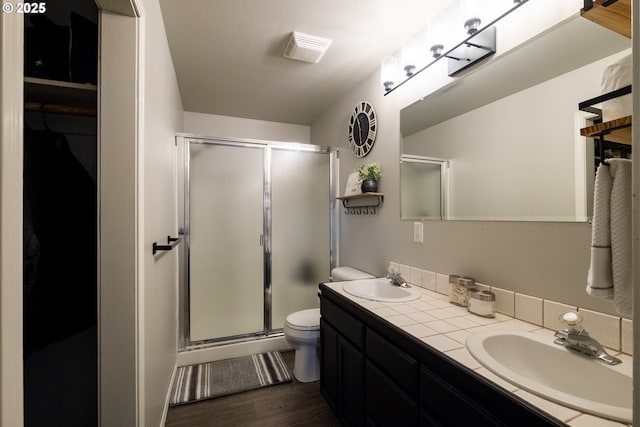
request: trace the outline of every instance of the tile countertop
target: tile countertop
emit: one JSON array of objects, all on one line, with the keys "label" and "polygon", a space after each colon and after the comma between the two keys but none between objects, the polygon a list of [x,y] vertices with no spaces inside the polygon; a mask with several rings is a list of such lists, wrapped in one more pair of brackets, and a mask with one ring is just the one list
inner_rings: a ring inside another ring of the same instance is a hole
[{"label": "tile countertop", "polygon": [[[467,350],[465,346],[466,337],[473,332],[489,329],[528,331],[549,336],[549,340],[553,340],[554,331],[498,313],[494,319],[481,317],[468,312],[466,308],[451,304],[446,295],[416,287],[422,294],[419,299],[405,303],[394,303],[371,301],[348,294],[342,288],[343,282],[332,282],[325,285],[385,320],[482,375],[501,387],[569,425],[577,427],[622,427],[626,424],[582,413],[577,410],[549,401],[519,388],[497,376],[481,365]],[[608,353],[622,359],[623,363],[613,368],[631,375],[632,367],[632,357],[607,348]]]}]

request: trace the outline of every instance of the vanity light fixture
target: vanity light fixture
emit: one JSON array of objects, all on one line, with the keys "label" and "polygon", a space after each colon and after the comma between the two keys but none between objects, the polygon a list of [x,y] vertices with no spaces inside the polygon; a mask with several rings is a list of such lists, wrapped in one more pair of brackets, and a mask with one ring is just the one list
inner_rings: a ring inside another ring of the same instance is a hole
[{"label": "vanity light fixture", "polygon": [[[513,0],[513,5],[507,10],[483,26],[480,12],[485,11],[482,0],[460,0],[460,10],[464,19],[464,25],[467,37],[457,44],[445,51],[445,43],[437,25],[428,34],[425,52],[432,57],[431,61],[419,68],[416,63],[420,58],[413,60],[407,60],[411,46],[415,44],[415,40],[406,43],[402,50],[402,67],[404,71],[405,77],[398,81],[396,80],[399,73],[397,60],[393,55],[383,58],[381,66],[381,82],[385,91],[385,96],[405,83],[429,67],[442,58],[448,58],[448,75],[453,76],[496,52],[496,23],[529,1],[530,0]],[[421,48],[416,51],[420,54]]]},{"label": "vanity light fixture", "polygon": [[397,62],[396,57],[392,56],[388,56],[383,58],[381,68],[381,82],[384,87],[385,91],[388,92],[394,88],[396,78],[395,78],[397,71]]}]

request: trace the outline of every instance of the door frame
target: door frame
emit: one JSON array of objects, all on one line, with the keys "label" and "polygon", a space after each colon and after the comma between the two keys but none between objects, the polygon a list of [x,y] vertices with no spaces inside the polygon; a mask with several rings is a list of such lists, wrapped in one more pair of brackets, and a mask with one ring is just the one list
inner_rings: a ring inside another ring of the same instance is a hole
[{"label": "door frame", "polygon": [[[142,88],[140,77],[143,73],[143,47],[144,11],[139,0],[96,0],[100,14],[100,54],[98,123],[99,131],[99,229],[99,347],[99,425],[144,425],[144,398],[139,329],[140,325],[137,294],[139,281],[139,251],[137,154],[142,136]],[[0,425],[24,426],[22,340],[22,241],[23,87],[24,75],[23,71],[24,25],[23,15],[2,12],[0,19],[0,232],[0,385]],[[115,191],[124,181],[121,176],[123,158],[133,164],[133,181],[129,181],[121,195]],[[127,120],[116,123],[124,139],[117,140],[105,128],[121,117]],[[135,232],[127,235],[125,241],[113,242],[113,229]],[[126,199],[125,209],[105,210],[106,204],[117,203],[119,198]],[[124,246],[133,249],[133,256],[124,258],[118,250]],[[109,84],[110,97],[102,97],[105,82]],[[117,269],[122,279],[107,275]],[[129,92],[130,82],[134,82],[135,91]],[[124,298],[127,294],[136,296],[132,301]],[[114,324],[112,319],[125,319]],[[111,197],[102,197],[111,191]],[[122,52],[134,53],[125,56]]]},{"label": "door frame", "polygon": [[22,357],[23,339],[22,315],[23,311],[22,280],[23,250],[23,198],[23,105],[23,36],[24,26],[23,15],[2,12],[0,16],[0,233],[1,237],[0,242],[0,426],[22,426],[24,422],[23,409],[23,361]]}]

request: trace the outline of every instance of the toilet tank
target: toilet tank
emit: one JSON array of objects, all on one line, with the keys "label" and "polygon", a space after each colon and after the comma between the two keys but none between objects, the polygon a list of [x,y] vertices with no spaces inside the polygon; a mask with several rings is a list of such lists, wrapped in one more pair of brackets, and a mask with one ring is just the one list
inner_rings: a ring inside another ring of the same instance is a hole
[{"label": "toilet tank", "polygon": [[344,281],[364,279],[374,278],[375,276],[354,268],[345,266],[334,268],[331,272],[331,281]]}]

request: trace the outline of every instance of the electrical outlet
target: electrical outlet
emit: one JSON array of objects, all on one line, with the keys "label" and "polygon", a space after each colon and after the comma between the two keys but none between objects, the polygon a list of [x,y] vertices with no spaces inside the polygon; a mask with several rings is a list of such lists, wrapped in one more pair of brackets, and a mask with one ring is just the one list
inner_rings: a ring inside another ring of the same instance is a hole
[{"label": "electrical outlet", "polygon": [[422,243],[423,241],[423,223],[421,222],[414,222],[413,225],[413,242]]}]

